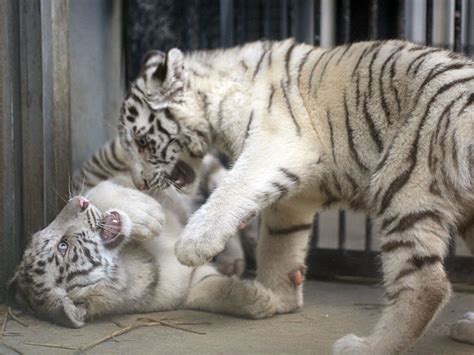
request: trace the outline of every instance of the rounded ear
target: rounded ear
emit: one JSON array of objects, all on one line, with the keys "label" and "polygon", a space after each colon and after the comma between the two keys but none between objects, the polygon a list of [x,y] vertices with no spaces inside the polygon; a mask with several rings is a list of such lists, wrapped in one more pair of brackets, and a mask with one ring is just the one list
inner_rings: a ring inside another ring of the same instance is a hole
[{"label": "rounded ear", "polygon": [[28,302],[25,294],[20,286],[19,279],[19,271],[17,271],[8,284],[7,289],[8,304],[16,304],[21,307],[26,307],[28,306]]},{"label": "rounded ear", "polygon": [[184,55],[179,49],[173,48],[165,55],[161,52],[155,51],[145,56],[142,75],[145,81],[146,92],[151,100],[152,107],[156,109],[165,106],[174,101],[176,101],[183,92],[186,82],[186,72],[184,66]]},{"label": "rounded ear", "polygon": [[158,50],[151,50],[146,53],[142,59],[141,65],[140,68],[140,75],[142,75],[149,68],[158,64],[159,63],[163,63],[165,59],[166,55],[167,54],[163,52]]},{"label": "rounded ear", "polygon": [[168,81],[175,80],[184,80],[185,71],[184,68],[184,56],[182,52],[177,48],[173,48],[167,53],[165,63],[167,66],[167,70],[165,79]]},{"label": "rounded ear", "polygon": [[62,300],[62,304],[60,305],[58,310],[56,314],[54,314],[54,319],[57,323],[66,327],[73,328],[78,328],[82,327],[85,323],[86,312],[86,308],[83,304],[75,305],[69,297],[65,296]]}]

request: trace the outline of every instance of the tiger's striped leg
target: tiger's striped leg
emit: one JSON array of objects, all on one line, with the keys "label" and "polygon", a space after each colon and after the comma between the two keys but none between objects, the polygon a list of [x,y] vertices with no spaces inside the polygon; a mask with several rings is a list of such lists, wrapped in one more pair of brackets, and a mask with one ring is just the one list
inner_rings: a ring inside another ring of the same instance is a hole
[{"label": "tiger's striped leg", "polygon": [[[175,245],[176,256],[183,265],[196,266],[206,263],[223,250],[228,239],[237,232],[240,225],[247,222],[263,209],[277,201],[295,196],[301,187],[302,183],[299,177],[302,169],[300,165],[287,163],[288,157],[280,154],[281,162],[276,159],[269,161],[267,156],[249,150],[249,156],[240,157],[224,182],[211,195],[205,204],[198,209],[191,217],[181,237]],[[287,168],[288,164],[292,168]]]},{"label": "tiger's striped leg", "polygon": [[402,217],[387,217],[382,219],[382,258],[386,296],[388,303],[372,334],[364,339],[351,334],[338,340],[333,346],[334,354],[394,354],[406,350],[420,336],[449,298],[451,288],[444,269],[443,260],[449,241],[448,223],[442,216],[440,212],[425,208],[419,208],[417,212],[409,213]]},{"label": "tiger's striped leg", "polygon": [[273,291],[277,300],[277,313],[286,313],[296,311],[303,307],[303,280],[307,247],[315,209],[300,204],[296,201],[289,201],[285,203],[280,203],[264,210],[260,227],[260,234],[257,249],[257,280],[266,287]]},{"label": "tiger's striped leg", "polygon": [[[467,343],[474,345],[474,310],[464,314],[462,318],[453,324],[450,331],[450,335],[454,340]],[[462,232],[462,236],[472,255],[474,255],[474,220],[472,220],[470,224],[464,228]]]}]

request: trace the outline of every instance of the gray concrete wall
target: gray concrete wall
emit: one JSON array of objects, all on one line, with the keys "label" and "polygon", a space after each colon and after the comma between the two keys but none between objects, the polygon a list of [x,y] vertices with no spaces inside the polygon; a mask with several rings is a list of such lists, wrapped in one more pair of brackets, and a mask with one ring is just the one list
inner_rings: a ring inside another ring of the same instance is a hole
[{"label": "gray concrete wall", "polygon": [[122,38],[122,0],[82,0],[70,2],[70,46],[71,56],[70,60],[71,76],[71,114],[72,152],[73,168],[77,169],[100,145],[115,135],[121,101],[124,94],[124,70]]}]

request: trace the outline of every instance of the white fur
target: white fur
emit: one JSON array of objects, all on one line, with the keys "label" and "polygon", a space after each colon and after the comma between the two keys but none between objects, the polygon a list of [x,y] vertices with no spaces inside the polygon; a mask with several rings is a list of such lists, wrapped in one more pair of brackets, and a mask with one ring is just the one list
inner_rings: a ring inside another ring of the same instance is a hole
[{"label": "white fur", "polygon": [[[287,41],[278,42],[258,42],[226,50],[194,52],[175,63],[169,63],[177,82],[157,83],[152,75],[138,78],[130,90],[137,95],[146,87],[154,84],[156,97],[141,97],[150,104],[167,108],[189,142],[178,159],[187,159],[187,154],[214,144],[234,161],[232,170],[203,206],[192,216],[176,246],[178,260],[188,266],[202,265],[222,251],[243,220],[262,212],[261,233],[257,251],[257,280],[274,294],[278,313],[297,311],[303,306],[302,286],[293,284],[289,275],[303,270],[307,244],[314,213],[337,200],[371,214],[382,227],[384,282],[389,302],[372,334],[362,341],[352,335],[342,339],[335,348],[349,351],[364,348],[385,353],[394,353],[406,349],[420,336],[449,298],[451,290],[442,262],[449,243],[449,229],[453,226],[462,231],[473,217],[474,193],[471,174],[472,168],[473,109],[469,102],[472,92],[473,62],[465,58],[400,41],[366,42],[327,50]],[[135,146],[133,129],[147,124],[149,114],[147,105],[140,107],[133,127],[124,119],[128,109],[137,104],[129,98],[124,104],[120,128],[122,143],[129,147],[137,175],[147,178],[157,171],[172,170],[173,163],[149,164]],[[153,112],[159,122],[167,122],[164,112],[160,108]],[[171,95],[165,89],[172,86],[180,89]],[[474,236],[464,235],[468,244]]]}]

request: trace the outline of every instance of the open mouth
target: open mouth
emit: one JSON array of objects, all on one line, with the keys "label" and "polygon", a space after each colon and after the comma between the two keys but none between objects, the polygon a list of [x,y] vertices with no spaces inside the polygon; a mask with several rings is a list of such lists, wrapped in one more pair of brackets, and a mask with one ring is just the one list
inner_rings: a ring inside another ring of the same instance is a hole
[{"label": "open mouth", "polygon": [[113,211],[106,214],[102,219],[100,225],[100,236],[103,243],[105,247],[109,248],[113,248],[117,246],[124,239],[124,235],[122,233],[122,222],[119,212]]},{"label": "open mouth", "polygon": [[176,164],[168,178],[173,181],[174,186],[178,188],[182,188],[185,186],[193,183],[196,177],[194,170],[186,163],[180,160]]}]

